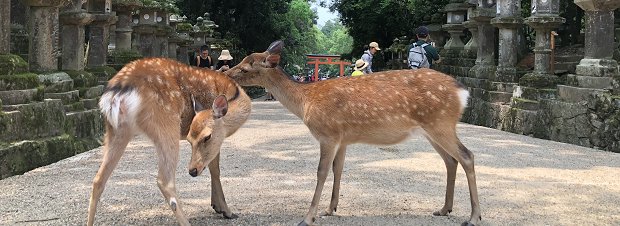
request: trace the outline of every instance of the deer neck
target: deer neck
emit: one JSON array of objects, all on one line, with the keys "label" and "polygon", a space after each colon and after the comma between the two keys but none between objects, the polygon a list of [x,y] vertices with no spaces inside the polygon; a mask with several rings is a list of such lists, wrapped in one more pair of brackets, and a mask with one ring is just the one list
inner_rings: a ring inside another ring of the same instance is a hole
[{"label": "deer neck", "polygon": [[284,72],[282,68],[278,67],[277,68],[265,70],[261,72],[266,74],[265,78],[267,78],[262,85],[263,87],[267,88],[270,93],[284,106],[291,112],[300,118],[303,118],[303,109],[304,103],[305,89],[304,88],[305,84],[294,81]]}]

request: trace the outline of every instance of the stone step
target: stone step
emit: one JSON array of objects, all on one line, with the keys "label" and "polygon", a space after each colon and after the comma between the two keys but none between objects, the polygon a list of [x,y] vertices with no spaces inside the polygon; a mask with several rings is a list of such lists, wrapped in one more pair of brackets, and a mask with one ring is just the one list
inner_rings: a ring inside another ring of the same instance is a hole
[{"label": "stone step", "polygon": [[571,74],[567,76],[567,84],[571,86],[579,87],[583,88],[604,89],[613,89],[612,85],[613,79],[612,77],[600,77],[582,76]]},{"label": "stone step", "polygon": [[16,90],[0,91],[0,99],[2,99],[3,104],[6,105],[25,104],[30,102],[35,99],[38,93],[37,89],[28,89],[24,90]]},{"label": "stone step", "polygon": [[493,91],[489,91],[489,102],[494,103],[499,103],[497,102],[506,103],[510,103],[511,99],[513,95],[512,93],[504,92]]},{"label": "stone step", "polygon": [[85,109],[97,109],[98,107],[98,99],[81,99],[80,102],[82,102]]},{"label": "stone step", "polygon": [[97,98],[103,94],[104,89],[104,85],[100,85],[92,87],[81,89],[80,96],[81,97],[86,99],[90,99]]},{"label": "stone step", "polygon": [[558,85],[558,91],[560,99],[566,102],[575,102],[588,101],[591,97],[592,94],[597,93],[609,93],[609,91],[601,89],[585,88],[575,87],[562,85]]},{"label": "stone step", "polygon": [[500,92],[506,92],[511,93],[513,92],[515,87],[518,86],[518,83],[514,83],[496,82],[492,82],[492,85],[491,85],[494,90]]},{"label": "stone step", "polygon": [[578,62],[585,57],[582,55],[556,55],[555,57],[555,61],[558,62]]},{"label": "stone step", "polygon": [[557,89],[540,89],[527,87],[519,86],[521,91],[521,94],[516,96],[521,98],[538,101],[538,100],[545,99],[556,99],[558,95],[558,93]]},{"label": "stone step", "polygon": [[468,87],[479,88],[488,89],[490,88],[489,81],[490,80],[482,79],[467,77],[457,77],[456,79],[464,85]]},{"label": "stone step", "polygon": [[557,75],[558,73],[558,71],[566,71],[570,73],[575,73],[576,67],[579,63],[580,62],[556,62],[554,66],[554,68],[556,72]]},{"label": "stone step", "polygon": [[511,101],[511,107],[521,109],[535,111],[539,109],[539,102],[537,101],[519,98],[512,98]]},{"label": "stone step", "polygon": [[45,92],[55,93],[66,92],[73,90],[74,83],[72,78],[68,74],[64,72],[56,72],[58,73],[42,74],[38,75],[40,82],[45,85]]},{"label": "stone step", "polygon": [[44,96],[45,99],[58,99],[62,100],[62,103],[66,105],[66,104],[70,104],[79,101],[79,92],[78,90],[74,90],[72,91],[60,93],[45,93]]},{"label": "stone step", "polygon": [[85,110],[84,103],[80,101],[69,104],[65,105],[64,104],[64,108],[65,112],[72,112],[81,111]]}]

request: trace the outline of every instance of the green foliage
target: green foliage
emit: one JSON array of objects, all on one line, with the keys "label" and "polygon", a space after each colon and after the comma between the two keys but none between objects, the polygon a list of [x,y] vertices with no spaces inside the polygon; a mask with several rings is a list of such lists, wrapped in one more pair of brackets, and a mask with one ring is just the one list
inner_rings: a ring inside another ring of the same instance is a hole
[{"label": "green foliage", "polygon": [[189,23],[184,23],[186,22],[177,24],[176,29],[179,32],[184,32],[191,31],[192,29],[192,25]]},{"label": "green foliage", "polygon": [[307,62],[305,55],[315,51],[317,46],[316,31],[313,21],[316,17],[315,13],[310,8],[310,6],[306,0],[294,0],[289,4],[289,8],[287,12],[282,14],[277,14],[272,18],[271,23],[273,23],[277,33],[281,35],[279,39],[283,40],[286,46],[283,51],[283,56],[281,65],[283,65],[286,71],[291,74],[300,74],[301,71],[305,66]]},{"label": "green foliage", "polygon": [[177,6],[177,1],[175,0],[141,0],[143,4],[144,7],[148,7],[160,9],[164,10],[171,13],[179,13],[180,11],[178,7]]},{"label": "green foliage", "polygon": [[352,51],[353,37],[350,36],[348,29],[338,22],[329,20],[321,29],[321,32],[324,36],[324,40],[319,39],[322,43],[321,42],[323,48],[321,53],[333,54],[340,55],[347,55]]},{"label": "green foliage", "polygon": [[291,0],[248,1],[242,0],[206,0],[202,1],[186,0],[180,0],[177,4],[181,10],[183,15],[187,16],[189,21],[194,25],[197,17],[204,17],[205,12],[210,13],[210,18],[219,26],[216,30],[222,35],[214,37],[229,40],[234,49],[238,49],[242,53],[246,53],[264,51],[269,44],[275,40],[279,39],[282,35],[272,20],[277,14],[283,14],[288,11]]}]

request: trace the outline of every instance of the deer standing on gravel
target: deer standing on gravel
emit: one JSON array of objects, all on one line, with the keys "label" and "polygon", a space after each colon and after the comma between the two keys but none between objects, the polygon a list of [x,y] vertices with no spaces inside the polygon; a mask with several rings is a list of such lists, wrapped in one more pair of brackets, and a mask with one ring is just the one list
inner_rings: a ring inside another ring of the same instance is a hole
[{"label": "deer standing on gravel", "polygon": [[[190,225],[179,204],[175,186],[175,175],[179,154],[179,139],[184,138],[192,144],[192,154],[189,166],[189,174],[194,177],[200,175],[207,165],[210,171],[212,188],[211,203],[214,210],[227,218],[237,218],[227,206],[221,185],[219,164],[220,150],[224,138],[234,134],[247,119],[251,110],[251,100],[239,85],[222,73],[189,66],[176,61],[162,58],[151,58],[130,62],[110,80],[105,91],[100,100],[99,105],[105,120],[106,131],[103,161],[94,179],[88,212],[88,225],[93,225],[97,206],[106,183],[117,164],[130,140],[137,134],[143,133],[154,143],[158,160],[158,172],[157,183],[167,203],[181,225]],[[211,109],[204,108],[211,105]]]},{"label": "deer standing on gravel", "polygon": [[347,145],[357,143],[379,144],[386,145],[399,143],[418,131],[422,132],[445,162],[447,170],[447,185],[444,207],[432,214],[443,217],[452,211],[456,171],[458,163],[462,163],[468,182],[472,209],[470,219],[463,225],[477,225],[481,219],[474,167],[474,156],[459,140],[456,133],[456,126],[467,104],[469,93],[465,87],[449,76],[430,69],[390,71],[375,73],[365,76],[340,78],[311,83],[300,83],[293,80],[278,66],[283,43],[277,40],[263,53],[254,53],[248,56],[239,64],[225,73],[243,85],[258,85],[266,88],[292,113],[301,118],[312,134],[320,142],[320,158],[317,175],[317,184],[310,208],[305,218],[299,225],[311,225],[314,221],[323,187],[331,166],[334,174],[333,190],[329,207],[322,215],[333,215],[337,208],[339,195],[340,182]]}]

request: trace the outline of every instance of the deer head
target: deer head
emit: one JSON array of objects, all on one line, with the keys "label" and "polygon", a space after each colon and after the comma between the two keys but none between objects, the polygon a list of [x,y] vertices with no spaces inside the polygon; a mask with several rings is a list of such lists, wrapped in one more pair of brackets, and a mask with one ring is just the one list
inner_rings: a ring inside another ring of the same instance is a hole
[{"label": "deer head", "polygon": [[280,56],[284,43],[281,41],[276,41],[271,43],[269,47],[265,52],[261,53],[255,53],[251,54],[243,59],[241,63],[229,70],[224,73],[232,78],[241,85],[245,86],[260,85],[261,72],[267,70],[274,70],[278,65],[280,60]]},{"label": "deer head", "polygon": [[222,117],[226,115],[228,108],[228,104],[225,96],[220,94],[214,101],[211,109],[207,110],[200,104],[192,100],[193,102],[194,110],[196,114],[190,127],[190,131],[187,136],[187,140],[192,144],[192,153],[188,168],[191,176],[195,177],[201,174],[202,172],[211,161],[218,156],[221,146],[226,135],[226,129]]}]

